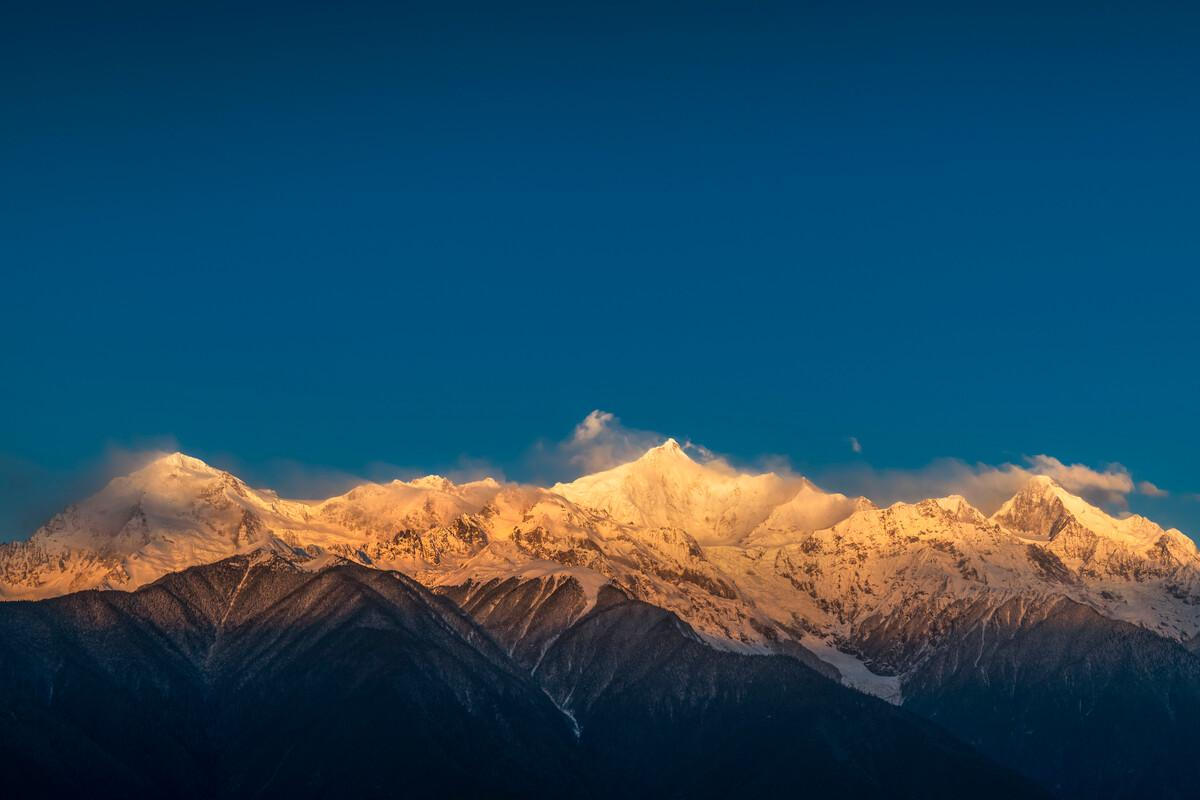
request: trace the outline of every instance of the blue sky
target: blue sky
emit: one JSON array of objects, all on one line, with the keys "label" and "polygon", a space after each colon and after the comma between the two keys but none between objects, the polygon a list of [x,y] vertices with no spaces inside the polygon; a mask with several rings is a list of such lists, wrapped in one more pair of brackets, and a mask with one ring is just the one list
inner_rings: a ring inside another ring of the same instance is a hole
[{"label": "blue sky", "polygon": [[43,4],[7,9],[0,31],[0,263],[0,375],[0,537],[20,535],[124,453],[168,443],[264,482],[305,484],[306,476],[486,464],[517,480],[538,477],[537,443],[562,441],[595,408],[615,413],[627,427],[689,438],[747,464],[775,455],[816,476],[918,472],[946,457],[995,466],[1043,454],[1103,471],[1114,462],[1171,494],[1129,498],[1135,511],[1200,532],[1195,407],[1200,111],[1200,16],[1186,4],[755,4],[391,4]]}]

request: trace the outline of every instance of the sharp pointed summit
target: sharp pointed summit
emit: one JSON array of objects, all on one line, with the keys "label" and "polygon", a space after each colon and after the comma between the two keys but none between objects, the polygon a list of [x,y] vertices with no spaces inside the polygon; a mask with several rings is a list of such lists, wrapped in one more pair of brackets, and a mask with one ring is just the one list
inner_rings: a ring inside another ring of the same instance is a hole
[{"label": "sharp pointed summit", "polygon": [[660,445],[650,448],[643,456],[643,458],[654,455],[681,455],[690,459],[685,453],[683,448],[675,438],[669,437]]},{"label": "sharp pointed summit", "polygon": [[756,474],[740,472],[719,459],[697,463],[674,438],[670,438],[633,461],[566,483],[556,484],[551,490],[577,503],[606,511],[618,521],[641,526],[680,528],[704,545],[731,544],[743,540],[780,510],[780,526],[824,527],[853,512],[853,503],[843,496],[823,493],[801,476],[782,476],[772,472]]},{"label": "sharp pointed summit", "polygon": [[125,477],[133,479],[138,476],[146,476],[188,473],[203,475],[221,474],[223,471],[211,466],[199,458],[177,451],[159,455],[148,461]]},{"label": "sharp pointed summit", "polygon": [[1117,542],[1133,546],[1152,543],[1165,532],[1162,528],[1143,517],[1135,515],[1121,517],[1115,516],[1068,490],[1050,476],[1038,475],[1033,477],[992,516],[994,520],[1034,538],[1052,540],[1069,526],[1076,525],[1095,535]]},{"label": "sharp pointed summit", "polygon": [[1064,500],[1069,496],[1058,483],[1048,476],[1036,475],[1028,480],[1015,495],[1003,504],[993,515],[993,519],[1031,537],[1048,540],[1053,538],[1071,518]]}]

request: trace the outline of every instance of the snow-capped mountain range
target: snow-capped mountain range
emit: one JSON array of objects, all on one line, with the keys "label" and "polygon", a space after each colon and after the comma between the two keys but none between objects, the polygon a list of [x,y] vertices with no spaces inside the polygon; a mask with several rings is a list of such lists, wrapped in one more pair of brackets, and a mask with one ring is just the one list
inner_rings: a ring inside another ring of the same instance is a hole
[{"label": "snow-capped mountain range", "polygon": [[363,486],[319,502],[285,499],[178,452],[158,459],[52,518],[28,540],[0,545],[0,599],[40,599],[92,588],[130,590],[182,569],[266,547],[316,567],[341,559],[405,573],[430,588],[463,596],[511,578],[539,583],[547,597],[565,582],[573,582],[585,598],[571,613],[578,619],[594,604],[601,586],[611,582],[630,596],[675,612],[717,648],[754,652],[787,652],[836,670],[848,684],[899,703],[907,679],[940,648],[943,635],[968,619],[985,628],[998,609],[1035,608],[1061,597],[1174,641],[1190,643],[1200,631],[1200,556],[1192,539],[1140,517],[1116,518],[1038,476],[989,517],[957,495],[879,508],[868,500],[825,492],[802,477],[739,473],[721,462],[697,463],[672,439],[629,463],[548,489],[486,480],[457,484],[437,476]]}]

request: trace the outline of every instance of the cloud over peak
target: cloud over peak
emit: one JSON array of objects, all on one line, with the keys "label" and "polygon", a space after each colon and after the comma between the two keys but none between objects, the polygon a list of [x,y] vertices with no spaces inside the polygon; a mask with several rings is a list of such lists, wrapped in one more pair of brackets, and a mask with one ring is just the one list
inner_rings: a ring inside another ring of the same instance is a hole
[{"label": "cloud over peak", "polygon": [[570,437],[558,445],[558,449],[568,465],[586,473],[600,471],[637,458],[647,450],[661,443],[665,437],[658,433],[626,427],[613,413],[597,409],[590,412],[574,429]]},{"label": "cloud over peak", "polygon": [[[527,460],[532,479],[548,482],[573,479],[580,476],[605,470],[638,459],[648,450],[661,444],[668,438],[667,434],[627,426],[612,412],[596,409],[589,413],[577,424],[566,439],[555,442],[540,441],[534,446]],[[722,459],[704,446],[683,437],[679,445],[698,461],[723,463]]]},{"label": "cloud over peak", "polygon": [[[502,466],[462,454],[455,460],[420,468],[373,461],[352,472],[279,458],[247,463],[229,455],[216,455],[209,463],[230,470],[258,486],[268,486],[289,497],[321,498],[339,494],[367,480],[385,482],[394,478],[409,479],[435,471],[459,483],[488,476],[548,486],[633,461],[668,438],[664,433],[628,426],[613,412],[595,408],[578,421],[563,439],[542,439]],[[1120,462],[1097,467],[1065,461],[1044,453],[1026,456],[1013,463],[990,464],[943,457],[918,468],[890,469],[873,467],[861,458],[863,447],[855,436],[841,440],[856,456],[852,462],[818,469],[806,475],[827,490],[865,496],[882,505],[959,494],[986,513],[992,513],[1035,475],[1047,475],[1067,490],[1115,514],[1129,513],[1132,497],[1159,499],[1172,496],[1180,502],[1200,501],[1200,495],[1183,492],[1172,494],[1151,481],[1134,477]],[[124,446],[110,446],[102,456],[71,470],[55,472],[0,453],[0,501],[7,514],[0,514],[0,540],[27,533],[71,501],[96,491],[111,477],[132,472],[162,454],[180,449],[172,437],[160,437]],[[785,477],[796,475],[786,457],[762,455],[752,459],[731,459],[677,434],[681,446],[694,460],[731,473],[772,471]]]},{"label": "cloud over peak", "polygon": [[[1129,497],[1136,494],[1156,498],[1167,496],[1167,492],[1148,480],[1135,480],[1129,470],[1117,462],[1096,468],[1080,463],[1069,463],[1045,453],[1022,457],[1021,463],[974,464],[953,458],[942,458],[916,469],[878,469],[862,463],[826,469],[814,476],[823,487],[852,495],[862,495],[883,504],[959,494],[987,513],[991,513],[1035,476],[1048,476],[1068,491],[1117,514],[1129,513]],[[539,444],[533,451],[541,473],[561,480],[603,470],[637,459],[649,449],[664,442],[666,434],[625,426],[614,413],[597,409],[586,415],[563,441]],[[740,472],[727,459],[685,438],[683,446],[694,458]],[[792,475],[790,464],[776,459],[767,464],[760,458],[754,466]],[[852,452],[861,455],[863,448],[856,436],[846,438]]]},{"label": "cloud over peak", "polygon": [[1137,489],[1128,470],[1121,465],[1115,463],[1108,465],[1101,471],[1079,464],[1066,464],[1054,457],[1042,454],[1027,457],[1028,471],[1037,475],[1044,475],[1051,478],[1068,491],[1099,505],[1112,507],[1127,511],[1127,497]]},{"label": "cloud over peak", "polygon": [[986,513],[991,513],[1036,475],[1048,476],[1066,490],[1097,505],[1121,514],[1129,510],[1129,497],[1134,493],[1157,498],[1168,494],[1150,481],[1135,481],[1127,468],[1116,462],[1098,469],[1079,463],[1068,464],[1046,453],[1023,457],[1023,464],[1005,463],[999,464],[971,463],[952,458],[938,459],[923,467],[912,469],[878,469],[864,465],[828,469],[822,476],[825,482],[841,490],[866,495],[880,504],[959,494]]}]

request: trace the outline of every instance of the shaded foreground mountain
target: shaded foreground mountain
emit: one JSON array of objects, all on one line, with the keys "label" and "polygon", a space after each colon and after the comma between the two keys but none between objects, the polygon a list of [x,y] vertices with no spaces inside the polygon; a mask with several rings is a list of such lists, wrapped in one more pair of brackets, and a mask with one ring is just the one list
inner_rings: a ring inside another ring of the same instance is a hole
[{"label": "shaded foreground mountain", "polygon": [[[1200,772],[1190,754],[1199,746],[1200,554],[1190,538],[1139,516],[1112,516],[1044,476],[1034,476],[989,515],[958,495],[879,507],[867,499],[828,493],[796,475],[746,475],[718,461],[695,462],[672,440],[633,461],[550,489],[482,480],[459,485],[437,476],[361,486],[327,500],[288,500],[180,453],[163,456],[55,516],[28,540],[0,545],[0,600],[48,599],[82,589],[132,590],[188,567],[270,550],[305,576],[342,561],[402,575],[459,606],[498,643],[502,663],[573,729],[583,728],[563,759],[535,762],[503,771],[500,782],[543,774],[542,765],[589,778],[580,785],[635,780],[641,788],[721,785],[736,773],[739,787],[760,776],[749,765],[779,762],[779,742],[806,742],[808,770],[825,781],[845,763],[857,763],[850,781],[865,793],[891,753],[858,727],[858,740],[804,738],[820,716],[799,709],[830,691],[805,688],[815,672],[924,716],[992,758],[1063,797],[1194,796]],[[217,632],[183,626],[203,655],[169,653],[165,664],[198,686],[158,679],[138,686],[171,687],[164,704],[260,689],[241,676],[318,645],[303,643],[312,618],[279,616],[279,630],[300,628],[295,641],[278,634],[283,656],[251,642],[265,635],[260,617],[244,634],[239,624],[245,586]],[[264,779],[255,764],[279,762],[268,730],[237,745],[244,761],[231,760],[216,791],[241,791]],[[650,610],[611,612],[613,595],[659,608],[689,631],[664,661],[642,662],[676,635],[657,623],[655,641],[629,650]],[[206,733],[183,757],[213,760],[214,742],[243,728],[236,717],[215,719],[208,705],[196,711]],[[595,652],[562,665],[564,649],[606,618],[624,620]],[[585,662],[603,674],[605,652],[623,653],[622,670],[597,693],[585,690],[593,676],[578,671]],[[759,734],[777,723],[755,704],[775,691],[771,706],[801,716],[776,737]],[[331,665],[360,651],[366,661],[395,644],[389,639],[370,648],[357,640],[320,658]],[[269,704],[294,702],[278,681],[263,683],[264,711],[246,724],[271,718]],[[672,773],[680,741],[699,766]],[[357,676],[356,660],[328,679]],[[839,752],[867,754],[862,762],[839,762]],[[687,694],[657,680],[675,674]],[[801,665],[760,657],[787,654]],[[303,658],[288,676],[311,669]],[[307,759],[307,739],[292,748]],[[347,636],[331,628],[319,640]],[[422,736],[413,752],[435,742]]]},{"label": "shaded foreground mountain", "polygon": [[520,662],[453,604],[402,575],[342,562],[316,570],[276,554],[254,553],[175,573],[135,592],[83,592],[51,600],[0,604],[0,753],[6,790],[14,796],[146,797],[467,796],[483,797],[722,796],[751,790],[779,796],[836,791],[840,796],[1001,797],[1030,792],[1023,782],[922,721],[875,699],[847,690],[786,656],[744,656],[712,649],[674,615],[604,587],[593,608],[545,642],[533,668]]},{"label": "shaded foreground mountain", "polygon": [[574,715],[582,729],[580,744],[587,763],[597,765],[596,781],[604,796],[621,796],[624,787],[638,784],[649,797],[784,797],[805,794],[860,797],[1011,796],[1033,790],[975,756],[940,731],[877,700],[841,687],[786,656],[742,656],[712,649],[672,614],[605,588],[596,609],[561,635],[534,673],[549,694]]},{"label": "shaded foreground mountain", "polygon": [[1200,719],[1200,660],[1179,644],[1123,622],[1106,619],[1088,607],[1062,597],[1031,605],[1015,598],[992,610],[977,607],[960,616],[937,653],[924,662],[907,681],[905,707],[931,718],[1000,761],[1015,766],[1058,794],[1071,797],[1196,798],[1200,772],[1195,756],[1197,744],[1196,721]]}]

